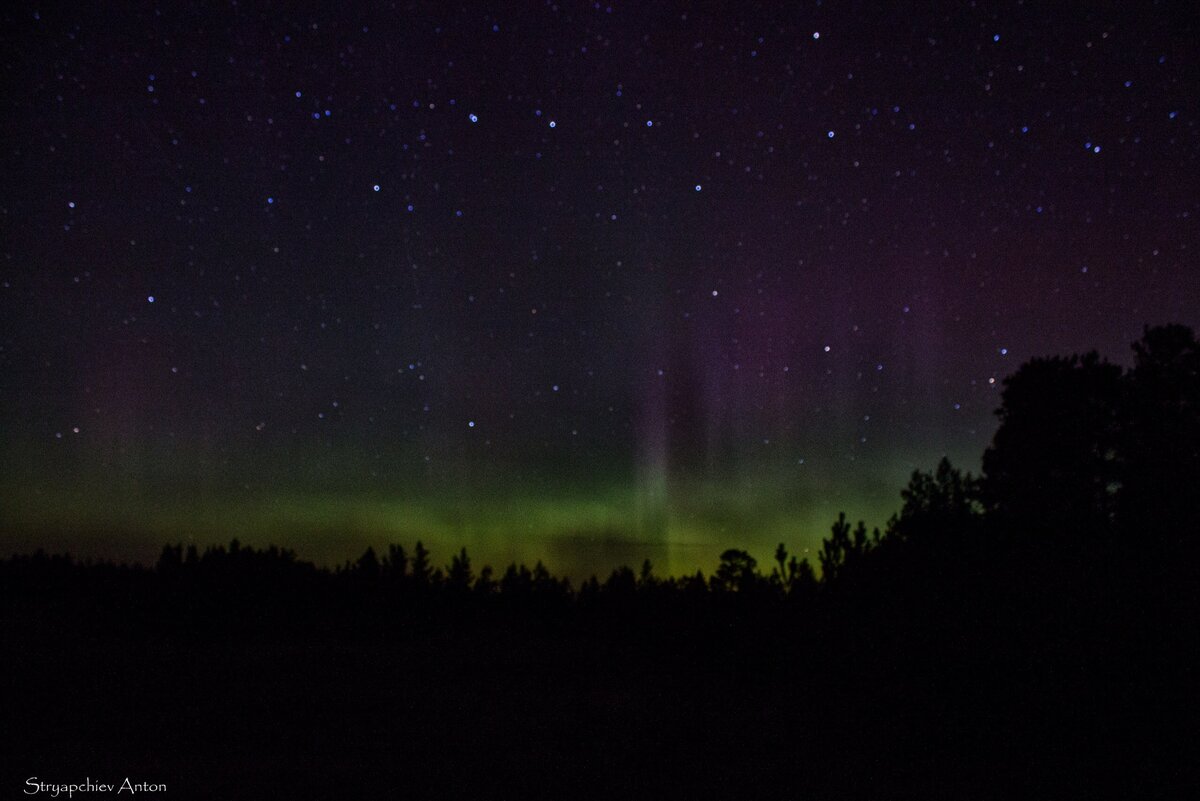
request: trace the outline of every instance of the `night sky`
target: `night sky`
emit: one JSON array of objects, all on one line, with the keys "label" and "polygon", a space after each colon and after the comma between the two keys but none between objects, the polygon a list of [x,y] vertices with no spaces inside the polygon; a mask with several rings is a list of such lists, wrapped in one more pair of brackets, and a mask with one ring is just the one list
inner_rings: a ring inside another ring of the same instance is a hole
[{"label": "night sky", "polygon": [[724,547],[746,547],[763,561],[781,539],[801,553],[816,546],[839,510],[882,526],[911,470],[931,468],[943,454],[972,471],[993,434],[1002,379],[1029,357],[1096,349],[1123,363],[1145,324],[1200,322],[1197,20],[1191,4],[946,4],[936,13],[899,4],[731,3],[714,15],[664,3],[390,4],[174,3],[15,4],[0,14],[3,156],[0,201],[0,550],[67,549],[82,556],[152,559],[164,541],[278,543],[325,564],[355,557],[366,545],[423,538],[440,564],[464,544],[478,561],[539,560],[573,575],[651,557],[660,573],[712,568]]}]

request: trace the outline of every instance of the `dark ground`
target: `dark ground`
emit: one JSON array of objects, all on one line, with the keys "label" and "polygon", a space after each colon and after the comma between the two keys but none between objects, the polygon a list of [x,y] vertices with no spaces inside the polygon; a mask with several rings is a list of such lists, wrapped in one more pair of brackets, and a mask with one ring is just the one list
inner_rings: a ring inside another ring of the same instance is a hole
[{"label": "dark ground", "polygon": [[445,612],[397,624],[327,618],[306,630],[256,620],[251,612],[221,633],[160,621],[115,624],[103,615],[44,611],[4,621],[4,798],[20,795],[28,777],[57,782],[124,778],[164,783],[173,798],[546,797],[1025,798],[1180,797],[1193,769],[1196,720],[1172,688],[1190,686],[1182,674],[1129,675],[1140,663],[1136,644],[1094,641],[1096,650],[1032,640],[1033,634],[983,627],[970,631],[911,621],[896,627],[883,618],[859,627],[808,622],[793,609],[741,610],[734,608],[633,623],[624,615]]}]

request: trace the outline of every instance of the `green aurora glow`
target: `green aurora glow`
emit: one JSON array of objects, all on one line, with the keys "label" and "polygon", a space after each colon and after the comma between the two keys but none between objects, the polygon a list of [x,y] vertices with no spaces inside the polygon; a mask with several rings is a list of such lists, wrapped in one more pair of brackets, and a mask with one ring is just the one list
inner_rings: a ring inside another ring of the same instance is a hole
[{"label": "green aurora glow", "polygon": [[165,541],[206,545],[238,540],[254,546],[276,545],[295,550],[300,557],[331,566],[357,557],[366,547],[423,540],[439,565],[464,546],[478,566],[542,560],[552,569],[577,579],[650,558],[660,575],[710,571],[725,547],[745,548],[765,563],[779,541],[815,562],[815,553],[838,511],[881,527],[899,505],[899,490],[914,467],[929,468],[940,454],[928,453],[922,462],[897,460],[867,475],[853,461],[827,465],[824,472],[809,464],[749,466],[719,479],[670,475],[611,465],[536,471],[478,463],[396,481],[355,484],[344,477],[359,474],[353,454],[318,459],[316,453],[267,470],[262,459],[220,469],[177,458],[169,463],[145,454],[102,469],[70,467],[22,462],[28,468],[4,483],[0,543],[5,551],[67,551],[82,557],[153,562]]}]

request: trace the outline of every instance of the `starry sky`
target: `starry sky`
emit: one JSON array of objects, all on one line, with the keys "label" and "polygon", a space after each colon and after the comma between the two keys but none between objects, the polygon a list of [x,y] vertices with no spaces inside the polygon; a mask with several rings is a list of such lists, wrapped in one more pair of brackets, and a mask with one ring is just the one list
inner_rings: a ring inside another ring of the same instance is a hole
[{"label": "starry sky", "polygon": [[991,437],[1003,378],[1029,357],[1096,349],[1122,362],[1145,324],[1200,322],[1197,19],[1192,4],[876,3],[739,3],[704,12],[671,3],[14,3],[0,13],[2,172],[0,179],[0,550],[65,549],[89,557],[152,559],[164,541],[278,543],[325,564],[355,557],[365,545],[423,538],[441,559],[463,544],[481,561],[544,560],[553,569],[577,575],[651,557],[662,573],[711,568],[724,547],[745,547],[764,561],[781,539],[799,553],[816,548],[838,510],[882,526],[910,472],[945,456],[972,470]]}]

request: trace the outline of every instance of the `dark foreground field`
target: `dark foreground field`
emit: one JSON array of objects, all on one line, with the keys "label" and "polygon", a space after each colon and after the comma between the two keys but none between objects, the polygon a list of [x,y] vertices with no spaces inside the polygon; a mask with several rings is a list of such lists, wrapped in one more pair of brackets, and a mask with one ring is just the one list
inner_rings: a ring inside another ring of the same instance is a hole
[{"label": "dark foreground field", "polygon": [[1194,772],[1195,720],[1179,692],[1192,686],[1190,672],[1133,637],[1104,638],[1105,623],[1084,634],[1016,623],[1017,616],[989,621],[899,619],[883,610],[859,619],[728,599],[643,613],[614,607],[589,610],[440,609],[397,622],[385,616],[261,618],[252,610],[200,628],[158,613],[121,622],[104,611],[69,608],[10,614],[3,629],[3,798],[21,795],[29,778],[59,783],[124,779],[165,784],[172,798],[415,798],[616,798],[699,797],[870,798],[1179,797]]}]

